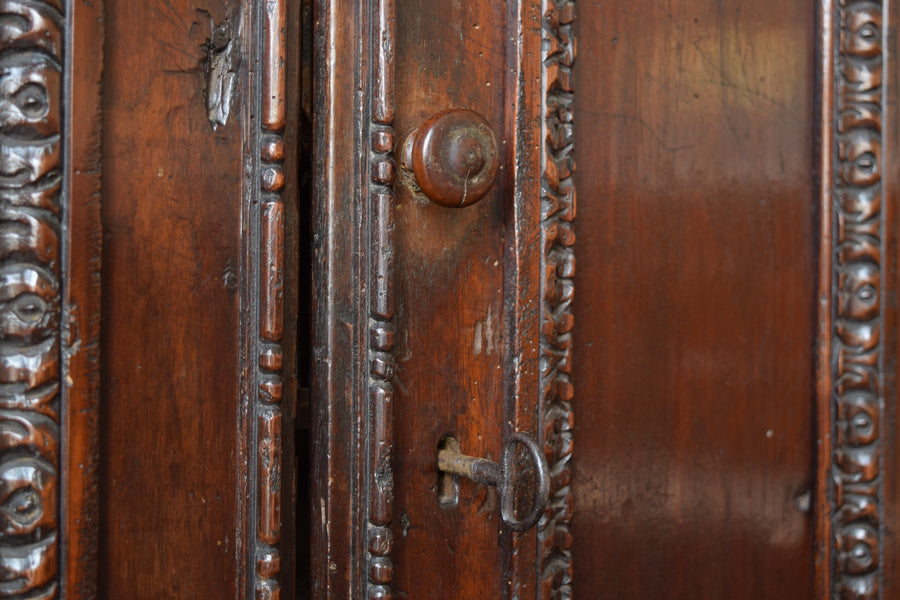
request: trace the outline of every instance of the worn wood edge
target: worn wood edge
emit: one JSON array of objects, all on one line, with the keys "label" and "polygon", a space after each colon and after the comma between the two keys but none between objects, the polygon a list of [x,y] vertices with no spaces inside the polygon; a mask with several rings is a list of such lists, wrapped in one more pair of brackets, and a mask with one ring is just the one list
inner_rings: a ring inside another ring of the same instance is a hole
[{"label": "worn wood edge", "polygon": [[833,198],[832,193],[834,142],[834,98],[835,94],[834,63],[835,52],[834,35],[834,0],[823,0],[818,5],[817,21],[818,43],[817,62],[817,80],[820,84],[817,94],[818,128],[816,155],[817,165],[819,238],[818,242],[819,256],[818,285],[816,303],[818,321],[816,357],[816,445],[815,541],[813,550],[814,566],[814,587],[816,598],[827,598],[830,594],[832,569],[831,562],[831,490],[832,430],[831,409],[832,369],[831,365],[832,317]]},{"label": "worn wood edge", "polygon": [[366,204],[362,199],[368,187],[368,157],[360,149],[367,139],[370,122],[361,106],[360,81],[368,84],[367,78],[359,74],[368,72],[368,27],[363,24],[370,5],[352,0],[317,0],[314,7],[313,140],[313,186],[311,211],[313,274],[311,296],[313,320],[311,330],[312,341],[310,394],[311,456],[311,597],[316,600],[364,597],[366,558],[360,536],[365,534],[364,452],[358,451],[364,442],[361,403],[367,392],[366,363],[368,303],[362,279],[367,260],[360,235]]},{"label": "worn wood edge", "polygon": [[[522,0],[507,3],[506,27],[507,31],[505,101],[503,131],[507,132],[503,168],[498,182],[504,191],[504,284],[504,391],[506,402],[503,430],[505,439],[513,432],[524,432],[540,441],[540,324],[541,302],[541,132],[542,110],[541,63],[541,7],[539,3]],[[537,530],[518,533],[502,527],[500,543],[504,549],[504,598],[535,598],[539,576]],[[530,498],[521,498],[522,503],[529,504]],[[529,510],[525,504],[520,510]]]},{"label": "worn wood edge", "polygon": [[[882,460],[882,468],[885,473],[897,473],[899,456],[898,449],[898,359],[900,355],[898,321],[900,286],[898,269],[900,225],[900,215],[897,210],[897,192],[896,183],[900,178],[900,146],[896,143],[900,136],[900,121],[898,117],[898,102],[900,95],[897,85],[898,77],[898,40],[897,19],[900,9],[896,2],[888,2],[884,8],[885,56],[884,63],[884,128],[882,135],[884,169],[882,183],[884,200],[883,211],[885,236],[884,277],[884,366],[885,429],[883,439],[885,450]],[[882,577],[883,597],[895,596],[900,585],[900,554],[897,539],[898,492],[900,488],[900,479],[895,476],[884,479],[884,523]]]},{"label": "worn wood edge", "polygon": [[65,190],[70,202],[64,211],[62,229],[62,367],[63,371],[62,402],[61,570],[62,574],[61,597],[80,600],[97,597],[99,504],[99,396],[100,275],[102,242],[100,213],[101,199],[101,99],[104,28],[104,6],[102,2],[87,3],[71,2],[67,7],[65,76],[64,93],[66,115],[64,119]]},{"label": "worn wood edge", "polygon": [[[822,94],[822,150],[821,154],[822,206],[821,267],[828,280],[830,310],[825,320],[820,312],[820,328],[830,373],[819,376],[819,436],[824,442],[818,463],[819,492],[827,501],[818,507],[817,542],[824,550],[817,555],[816,589],[820,597],[870,599],[882,598],[884,521],[884,486],[882,429],[884,425],[884,290],[882,273],[885,248],[882,142],[884,98],[883,69],[886,44],[883,18],[887,0],[841,0],[823,3]],[[830,450],[826,441],[831,434]]]},{"label": "worn wood edge", "polygon": [[368,295],[367,397],[365,401],[365,437],[367,505],[366,531],[367,599],[387,600],[392,598],[393,564],[391,558],[393,539],[391,527],[393,520],[393,406],[394,390],[392,380],[396,362],[394,356],[394,307],[393,244],[396,167],[393,157],[396,141],[394,126],[395,103],[394,92],[394,0],[375,0],[371,6],[370,60],[369,125],[367,138],[364,142],[368,159],[368,182],[366,199],[368,225],[362,229],[369,232],[366,276]]},{"label": "worn wood edge", "polygon": [[572,227],[576,212],[576,195],[572,175],[574,171],[573,67],[576,48],[574,34],[575,2],[571,0],[542,0],[542,46],[541,199],[541,366],[541,393],[540,402],[541,436],[551,475],[551,491],[547,511],[538,525],[540,580],[537,598],[569,598],[573,595],[572,532],[571,462],[573,447],[574,411],[574,389],[571,379],[571,338],[574,327],[572,304],[574,295],[575,235]]}]

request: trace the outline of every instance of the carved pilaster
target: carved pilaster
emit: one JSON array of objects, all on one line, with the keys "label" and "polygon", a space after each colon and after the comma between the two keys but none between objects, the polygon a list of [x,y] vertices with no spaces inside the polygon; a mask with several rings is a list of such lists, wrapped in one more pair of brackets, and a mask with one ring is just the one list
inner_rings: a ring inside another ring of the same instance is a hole
[{"label": "carved pilaster", "polygon": [[570,379],[573,287],[575,261],[573,247],[575,236],[572,226],[576,211],[576,197],[572,176],[574,169],[574,134],[573,111],[574,91],[572,69],[575,57],[575,43],[573,35],[574,5],[573,0],[542,0],[542,89],[541,226],[542,256],[540,392],[540,408],[543,444],[552,477],[548,508],[538,527],[538,542],[540,577],[538,597],[544,599],[570,598],[572,594],[571,520],[572,516],[570,462],[572,454],[573,408],[574,390]]},{"label": "carved pilaster", "polygon": [[831,429],[833,438],[831,475],[833,484],[832,529],[833,544],[831,592],[832,598],[875,599],[881,597],[879,588],[883,532],[883,506],[881,462],[881,435],[884,415],[882,326],[882,270],[884,249],[881,140],[882,134],[884,32],[882,25],[883,1],[861,0],[837,0],[835,23],[833,142],[832,252]]},{"label": "carved pilaster", "polygon": [[37,599],[57,597],[59,586],[60,390],[61,288],[61,218],[66,204],[63,192],[62,142],[64,34],[64,8],[60,0],[5,1],[0,19],[0,250],[0,597]]}]

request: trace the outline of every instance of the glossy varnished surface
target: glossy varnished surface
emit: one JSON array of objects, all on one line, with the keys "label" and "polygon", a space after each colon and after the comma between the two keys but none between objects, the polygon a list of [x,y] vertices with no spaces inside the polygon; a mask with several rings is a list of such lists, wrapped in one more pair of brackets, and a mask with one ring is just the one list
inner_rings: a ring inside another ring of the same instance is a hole
[{"label": "glossy varnished surface", "polygon": [[648,0],[635,3],[579,3],[576,111],[579,201],[573,378],[577,386],[574,473],[575,593],[589,598],[809,598],[812,591],[812,502],[815,310],[817,257],[816,194],[811,173],[814,163],[813,12],[805,5],[772,2],[684,0],[662,4]]},{"label": "glossy varnished surface", "polygon": [[211,26],[226,19],[226,2],[191,3],[179,1],[163,3],[107,1],[107,50],[104,77],[104,168],[103,187],[104,269],[103,400],[100,564],[103,598],[225,598],[236,591],[238,567],[235,547],[237,426],[239,389],[237,268],[240,262],[241,153],[240,124],[234,118],[213,132],[203,93],[203,46],[212,36]]},{"label": "glossy varnished surface", "polygon": [[[475,205],[452,210],[413,196],[405,186],[399,193],[396,215],[396,272],[399,334],[395,433],[395,513],[398,518],[395,548],[395,589],[412,597],[472,598],[501,596],[503,558],[498,539],[502,528],[495,489],[462,481],[458,508],[442,509],[438,504],[436,458],[438,443],[445,434],[457,437],[465,454],[498,459],[502,449],[504,412],[503,377],[503,187],[508,180],[501,168],[493,188]],[[484,117],[497,134],[502,165],[506,154],[504,124],[505,6],[495,2],[436,3],[406,0],[397,3],[397,130],[400,141],[432,115],[450,107],[473,109]]]}]

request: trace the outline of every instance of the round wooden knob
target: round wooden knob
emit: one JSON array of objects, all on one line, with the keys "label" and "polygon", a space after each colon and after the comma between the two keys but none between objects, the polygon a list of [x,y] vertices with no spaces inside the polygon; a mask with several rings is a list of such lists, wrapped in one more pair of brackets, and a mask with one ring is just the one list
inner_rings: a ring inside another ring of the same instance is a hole
[{"label": "round wooden knob", "polygon": [[474,111],[462,109],[448,109],[433,116],[409,136],[404,145],[403,160],[406,167],[413,172],[416,183],[424,194],[431,200],[444,206],[459,207],[471,205],[483,197],[493,184],[499,164],[497,142],[492,129],[484,118]]}]

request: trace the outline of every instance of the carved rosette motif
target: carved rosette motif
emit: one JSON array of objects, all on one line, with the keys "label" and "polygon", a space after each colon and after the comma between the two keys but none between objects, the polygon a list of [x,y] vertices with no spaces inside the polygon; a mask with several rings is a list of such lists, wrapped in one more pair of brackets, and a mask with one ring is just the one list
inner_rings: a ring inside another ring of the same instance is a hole
[{"label": "carved rosette motif", "polygon": [[860,0],[838,0],[836,19],[835,89],[833,222],[834,226],[833,268],[832,425],[833,436],[832,467],[834,503],[832,519],[834,554],[833,559],[832,598],[846,599],[879,599],[882,523],[881,433],[883,421],[882,270],[884,246],[882,202],[882,130],[884,33],[882,27],[884,1]]},{"label": "carved rosette motif", "polygon": [[262,15],[262,59],[260,163],[259,230],[259,288],[258,395],[255,407],[256,428],[257,490],[256,538],[255,559],[257,600],[278,600],[281,596],[281,560],[279,545],[281,541],[282,445],[283,349],[281,345],[284,332],[284,277],[285,209],[283,195],[285,184],[284,162],[285,158],[286,94],[285,66],[286,62],[286,0],[270,0],[260,3]]},{"label": "carved rosette motif", "polygon": [[574,391],[570,377],[571,355],[573,280],[575,266],[573,221],[576,213],[576,200],[574,184],[573,64],[575,57],[575,41],[573,36],[574,4],[573,0],[542,0],[542,126],[541,186],[542,292],[540,347],[540,409],[543,447],[551,471],[551,491],[547,511],[538,526],[538,544],[540,575],[538,597],[544,599],[563,599],[572,597],[571,519],[572,515],[570,462],[572,451],[574,417],[573,408]]},{"label": "carved rosette motif", "polygon": [[367,410],[369,427],[367,448],[368,480],[367,556],[368,598],[382,600],[392,599],[393,564],[390,557],[393,541],[391,526],[393,519],[393,476],[392,461],[393,439],[393,386],[391,382],[395,363],[392,351],[394,346],[393,249],[394,209],[395,195],[392,188],[396,177],[396,166],[392,157],[395,144],[394,118],[393,53],[394,0],[379,0],[374,3],[375,13],[372,20],[373,56],[371,121],[369,127],[369,172],[368,201],[371,237],[369,249],[368,280],[369,304],[368,393]]},{"label": "carved rosette motif", "polygon": [[64,29],[63,5],[60,0],[5,0],[0,15],[0,597],[34,600],[58,597],[60,421],[60,232],[63,207],[61,154],[62,84]]}]

